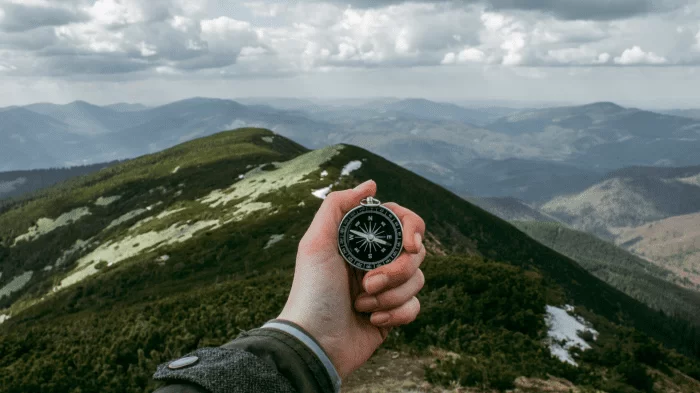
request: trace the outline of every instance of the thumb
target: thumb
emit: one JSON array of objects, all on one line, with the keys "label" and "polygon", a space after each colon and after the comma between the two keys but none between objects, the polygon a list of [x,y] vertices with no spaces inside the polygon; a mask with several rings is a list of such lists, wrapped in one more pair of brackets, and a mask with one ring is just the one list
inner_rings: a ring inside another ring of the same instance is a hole
[{"label": "thumb", "polygon": [[345,214],[353,208],[359,205],[361,200],[370,196],[375,196],[377,189],[377,184],[372,180],[368,180],[352,189],[332,192],[327,196],[315,216],[310,228],[320,225],[325,226],[328,224],[333,224],[334,232],[336,229]]},{"label": "thumb", "polygon": [[377,187],[375,181],[369,180],[352,189],[332,192],[325,199],[300,243],[299,248],[300,253],[311,254],[324,250],[333,250],[337,249],[337,235],[338,227],[344,215],[351,209],[360,204],[360,201],[364,198],[375,195]]}]

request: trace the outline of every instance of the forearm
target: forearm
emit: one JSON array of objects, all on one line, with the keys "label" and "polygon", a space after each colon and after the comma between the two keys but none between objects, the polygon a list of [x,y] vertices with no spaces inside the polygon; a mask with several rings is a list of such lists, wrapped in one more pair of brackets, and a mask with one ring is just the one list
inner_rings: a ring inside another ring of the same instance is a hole
[{"label": "forearm", "polygon": [[[182,358],[197,357],[196,362],[179,368],[178,360],[160,365],[153,379],[170,382],[156,393],[229,392],[310,392],[315,393],[338,392],[340,387],[340,379],[332,364],[323,350],[313,338],[300,327],[288,321],[275,320],[269,322],[261,328],[242,333],[238,338],[218,348],[202,348]],[[189,358],[185,363],[192,362]]]}]

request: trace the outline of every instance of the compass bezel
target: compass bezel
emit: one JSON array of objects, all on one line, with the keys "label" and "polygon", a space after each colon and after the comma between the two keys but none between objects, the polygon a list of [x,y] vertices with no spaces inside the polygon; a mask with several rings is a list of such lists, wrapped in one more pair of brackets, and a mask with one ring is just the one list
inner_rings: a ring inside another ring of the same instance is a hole
[{"label": "compass bezel", "polygon": [[[341,255],[350,265],[360,270],[369,271],[390,263],[397,259],[401,253],[403,248],[403,227],[401,221],[395,213],[387,207],[382,205],[361,205],[352,209],[344,215],[339,226],[338,233],[338,248]],[[371,262],[363,260],[354,254],[351,249],[346,240],[347,236],[347,232],[350,226],[350,222],[357,216],[369,212],[382,215],[386,218],[396,231],[396,238],[393,246],[387,256],[380,260]]]}]

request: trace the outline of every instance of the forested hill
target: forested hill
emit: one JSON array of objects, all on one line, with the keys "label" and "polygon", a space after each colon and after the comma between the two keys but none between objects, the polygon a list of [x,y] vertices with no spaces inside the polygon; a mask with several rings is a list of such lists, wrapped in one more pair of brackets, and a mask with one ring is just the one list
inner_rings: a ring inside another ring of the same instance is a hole
[{"label": "forested hill", "polygon": [[[613,392],[649,391],[661,383],[691,393],[700,377],[698,335],[688,322],[665,317],[599,280],[573,261],[530,239],[518,229],[440,187],[380,157],[354,146],[340,145],[312,151],[267,130],[241,129],[203,138],[77,178],[45,191],[41,197],[18,205],[0,215],[0,308],[0,384],[9,392],[39,391],[44,392],[140,392],[155,387],[149,378],[158,363],[201,346],[219,344],[275,316],[285,302],[298,242],[327,191],[352,187],[370,177],[378,183],[380,201],[395,201],[419,213],[427,222],[426,290],[420,295],[424,310],[416,323],[395,331],[387,347],[428,356],[433,346],[466,355],[427,370],[425,376],[433,385],[457,381],[463,385],[509,389],[520,376],[545,378],[549,375],[565,378],[575,384]],[[595,330],[580,344],[586,351],[571,349],[545,324],[553,318],[585,318]]]},{"label": "forested hill", "polygon": [[76,176],[86,175],[117,163],[116,161],[109,163],[104,163],[66,168],[60,168],[40,169],[21,171],[0,172],[0,207],[7,203],[6,199],[15,199],[23,196],[29,193],[48,187]]},{"label": "forested hill", "polygon": [[562,224],[553,222],[513,221],[514,225],[539,242],[577,261],[592,274],[655,309],[661,310],[670,315],[680,315],[700,326],[700,316],[697,312],[700,302],[700,287],[686,278],[682,278],[671,271],[634,255],[608,242],[587,233],[568,228]]}]

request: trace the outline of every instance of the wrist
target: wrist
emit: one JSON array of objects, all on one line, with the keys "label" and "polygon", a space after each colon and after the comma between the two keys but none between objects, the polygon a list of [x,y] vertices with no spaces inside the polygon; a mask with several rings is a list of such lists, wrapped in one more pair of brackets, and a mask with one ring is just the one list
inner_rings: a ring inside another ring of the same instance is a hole
[{"label": "wrist", "polygon": [[323,365],[334,387],[335,392],[339,392],[342,381],[342,378],[338,371],[338,369],[327,350],[317,338],[302,326],[294,321],[286,319],[281,315],[276,319],[269,321],[261,327],[264,329],[273,329],[282,331],[294,337],[308,348],[318,359]]}]

